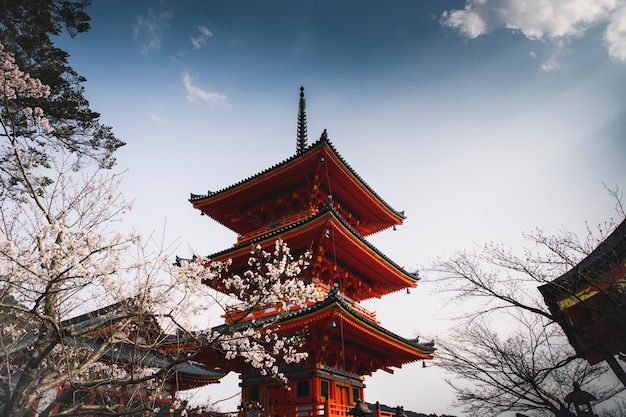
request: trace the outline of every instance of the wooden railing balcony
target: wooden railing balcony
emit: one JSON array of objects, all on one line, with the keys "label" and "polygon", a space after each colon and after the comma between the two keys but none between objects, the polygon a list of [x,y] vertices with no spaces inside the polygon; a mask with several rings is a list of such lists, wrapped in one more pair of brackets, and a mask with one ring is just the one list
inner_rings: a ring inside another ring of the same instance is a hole
[{"label": "wooden railing balcony", "polygon": [[[350,417],[349,412],[355,405],[340,404],[328,399],[326,402],[311,403],[295,405],[291,405],[283,407],[272,407],[268,410],[259,410],[244,412],[239,417],[331,417]],[[379,406],[375,405],[370,405],[370,409],[372,413],[367,417],[394,417],[395,413],[381,410]]]},{"label": "wooden railing balcony", "polygon": [[368,310],[361,306],[360,304],[354,303],[351,307],[362,316],[373,322],[380,325],[380,321],[377,320],[376,312]]},{"label": "wooden railing balcony", "polygon": [[[263,317],[294,310],[301,308],[298,304],[289,304],[286,309],[276,306],[269,306],[265,308],[251,311],[247,310],[241,310],[234,306],[230,306],[226,307],[226,312],[222,316],[225,320],[226,324],[231,324],[237,322],[244,322],[258,319]],[[315,304],[312,300],[308,305]]]},{"label": "wooden railing balcony", "polygon": [[[380,321],[377,320],[376,312],[368,310],[352,299],[344,294],[340,294],[341,298],[346,301],[351,305],[351,308],[365,318],[377,324],[380,324]],[[319,284],[319,289],[326,297],[330,291],[330,286],[323,284]]]},{"label": "wooden railing balcony", "polygon": [[[222,316],[225,320],[226,324],[231,324],[237,322],[244,322],[259,319],[263,317],[294,310],[301,308],[300,305],[294,304],[290,304],[284,309],[280,306],[270,306],[260,309],[251,311],[247,310],[241,310],[234,306],[230,306],[226,308],[226,312]],[[368,310],[345,295],[340,296],[349,303],[352,309],[365,318],[377,324],[381,324],[377,319],[376,312]],[[328,286],[321,285],[318,288],[325,298],[329,292]],[[310,301],[307,306],[314,304],[314,301]]]}]

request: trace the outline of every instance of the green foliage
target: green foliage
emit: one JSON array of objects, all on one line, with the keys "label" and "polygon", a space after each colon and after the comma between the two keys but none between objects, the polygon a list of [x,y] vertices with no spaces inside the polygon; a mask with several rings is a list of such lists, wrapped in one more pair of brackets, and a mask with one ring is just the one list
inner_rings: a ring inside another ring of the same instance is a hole
[{"label": "green foliage", "polygon": [[12,117],[11,111],[28,107],[42,107],[53,129],[52,133],[37,136],[31,149],[33,153],[33,168],[47,165],[49,156],[41,152],[45,144],[52,146],[52,149],[63,149],[70,152],[76,156],[76,168],[89,161],[95,161],[99,167],[110,168],[115,164],[114,152],[125,143],[114,136],[111,127],[99,123],[100,115],[91,109],[85,94],[83,83],[87,80],[75,72],[68,64],[68,53],[54,46],[51,37],[66,33],[73,37],[88,30],[90,18],[85,11],[91,0],[0,0],[0,44],[4,45],[5,51],[12,53],[21,70],[40,80],[51,88],[49,99],[19,98],[12,103],[13,109],[8,108],[8,103],[2,103],[2,116],[7,120],[12,119],[13,133],[28,132],[24,121]]}]

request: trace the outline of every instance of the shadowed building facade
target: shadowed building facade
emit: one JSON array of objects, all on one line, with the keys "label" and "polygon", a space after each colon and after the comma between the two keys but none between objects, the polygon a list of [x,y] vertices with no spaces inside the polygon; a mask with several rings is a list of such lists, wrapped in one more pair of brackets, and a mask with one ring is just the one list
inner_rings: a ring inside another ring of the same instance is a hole
[{"label": "shadowed building facade", "polygon": [[606,360],[621,381],[626,387],[626,375],[614,355],[624,360],[626,352],[626,221],[623,220],[611,234],[592,252],[571,270],[549,283],[538,287],[547,305],[567,336],[570,343],[578,354],[592,364]]}]

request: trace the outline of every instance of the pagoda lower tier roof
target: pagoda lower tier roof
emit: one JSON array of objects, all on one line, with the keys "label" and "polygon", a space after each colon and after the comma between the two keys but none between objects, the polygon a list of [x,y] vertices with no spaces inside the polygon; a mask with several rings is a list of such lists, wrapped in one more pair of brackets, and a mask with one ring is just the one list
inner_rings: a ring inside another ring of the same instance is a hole
[{"label": "pagoda lower tier roof", "polygon": [[[406,364],[422,360],[432,360],[435,349],[433,342],[421,342],[417,339],[407,339],[396,334],[360,314],[351,302],[347,301],[337,290],[330,292],[324,300],[304,308],[262,317],[253,322],[249,321],[219,326],[213,329],[216,333],[243,329],[249,326],[268,327],[280,335],[304,334],[306,339],[304,346],[300,349],[309,353],[308,363],[316,366],[321,365],[340,369],[360,375],[370,375],[378,369],[393,372],[391,368],[400,368]],[[212,350],[197,358],[209,366],[216,366],[246,374],[252,370],[248,365],[242,362],[229,362]]]},{"label": "pagoda lower tier roof", "polygon": [[323,189],[325,194],[330,195],[348,212],[363,221],[357,226],[361,234],[368,235],[402,223],[405,217],[403,212],[396,211],[375,192],[338,153],[327,138],[322,138],[305,150],[268,169],[224,189],[204,195],[192,194],[189,200],[194,207],[226,227],[241,235],[249,234],[260,226],[251,222],[247,215],[249,209],[271,199],[298,200],[314,199],[312,195]]},{"label": "pagoda lower tier roof", "polygon": [[328,207],[314,216],[269,232],[257,238],[209,256],[210,260],[219,261],[231,260],[230,272],[240,274],[249,269],[248,261],[252,246],[260,245],[263,249],[268,250],[274,246],[276,240],[280,238],[287,244],[292,254],[301,254],[308,250],[312,253],[309,269],[303,272],[303,277],[309,276],[331,287],[336,283],[340,284],[343,292],[356,301],[373,298],[379,298],[384,295],[408,288],[415,288],[418,280],[418,276],[405,270],[379,251],[351,228],[332,207]]}]

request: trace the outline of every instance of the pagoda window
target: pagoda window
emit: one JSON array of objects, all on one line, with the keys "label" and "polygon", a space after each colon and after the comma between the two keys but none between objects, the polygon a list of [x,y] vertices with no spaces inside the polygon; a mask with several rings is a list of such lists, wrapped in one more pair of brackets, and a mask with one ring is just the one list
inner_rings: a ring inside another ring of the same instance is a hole
[{"label": "pagoda window", "polygon": [[325,380],[321,379],[323,380],[320,380],[320,391],[321,397],[325,398],[326,399],[330,399],[329,392],[329,381]]},{"label": "pagoda window", "polygon": [[352,390],[352,402],[355,403],[357,399],[361,398],[362,399],[361,397],[359,388],[355,387],[353,387]]},{"label": "pagoda window", "polygon": [[248,401],[251,402],[260,402],[259,397],[259,387],[257,386],[253,386],[248,388]]},{"label": "pagoda window", "polygon": [[297,398],[302,398],[311,396],[310,395],[310,382],[307,378],[307,380],[301,380],[297,381],[296,390],[296,394]]}]

